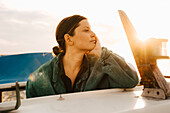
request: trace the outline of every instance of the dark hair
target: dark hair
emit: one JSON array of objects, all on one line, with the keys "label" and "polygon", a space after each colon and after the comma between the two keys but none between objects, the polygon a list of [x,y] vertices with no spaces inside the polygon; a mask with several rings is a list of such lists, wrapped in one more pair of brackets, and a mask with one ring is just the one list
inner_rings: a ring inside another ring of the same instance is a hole
[{"label": "dark hair", "polygon": [[65,45],[65,41],[64,36],[65,34],[69,34],[70,36],[74,36],[74,30],[79,26],[79,22],[84,19],[88,19],[84,17],[79,15],[72,15],[74,16],[70,16],[63,19],[58,25],[56,29],[56,34],[55,32],[56,39],[59,45],[60,46],[57,46],[53,47],[53,52],[56,56],[57,55],[61,52],[63,52],[65,55],[66,50]]}]

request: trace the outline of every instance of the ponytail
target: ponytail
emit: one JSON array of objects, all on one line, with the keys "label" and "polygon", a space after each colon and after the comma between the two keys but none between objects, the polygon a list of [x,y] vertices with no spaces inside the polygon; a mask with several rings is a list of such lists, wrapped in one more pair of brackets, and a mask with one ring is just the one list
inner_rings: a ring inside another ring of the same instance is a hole
[{"label": "ponytail", "polygon": [[51,49],[53,49],[53,52],[56,56],[60,53],[64,53],[65,52],[61,49],[59,48],[61,47],[55,46]]}]

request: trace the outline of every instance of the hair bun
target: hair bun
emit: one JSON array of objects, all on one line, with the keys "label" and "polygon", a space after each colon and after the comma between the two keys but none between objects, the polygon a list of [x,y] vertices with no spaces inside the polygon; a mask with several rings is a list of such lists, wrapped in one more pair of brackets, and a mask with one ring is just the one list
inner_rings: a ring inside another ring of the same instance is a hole
[{"label": "hair bun", "polygon": [[56,47],[53,47],[53,52],[56,56],[57,55],[60,53],[60,50],[58,46],[54,46]]}]

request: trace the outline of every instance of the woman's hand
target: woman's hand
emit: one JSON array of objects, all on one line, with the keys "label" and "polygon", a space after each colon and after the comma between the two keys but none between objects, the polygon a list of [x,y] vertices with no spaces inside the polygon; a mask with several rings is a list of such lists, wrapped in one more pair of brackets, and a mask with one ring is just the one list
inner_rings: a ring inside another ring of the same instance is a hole
[{"label": "woman's hand", "polygon": [[87,54],[91,55],[94,55],[98,57],[99,58],[101,56],[102,50],[100,42],[98,38],[96,36],[97,43],[96,41],[96,45],[94,49],[88,52],[90,53]]}]

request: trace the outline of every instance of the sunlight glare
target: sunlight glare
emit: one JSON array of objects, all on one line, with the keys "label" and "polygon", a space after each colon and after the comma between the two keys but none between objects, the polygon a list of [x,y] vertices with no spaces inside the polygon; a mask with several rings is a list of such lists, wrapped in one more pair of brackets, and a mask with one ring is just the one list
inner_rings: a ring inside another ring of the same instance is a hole
[{"label": "sunlight glare", "polygon": [[145,107],[145,103],[141,97],[140,97],[142,93],[142,91],[135,91],[132,93],[135,93],[136,97],[138,97],[137,101],[134,107],[134,109],[138,109],[143,108]]},{"label": "sunlight glare", "polygon": [[138,32],[138,38],[143,42],[151,37],[147,36],[147,34],[142,33],[144,34],[139,34]]},{"label": "sunlight glare", "polygon": [[134,107],[134,109],[138,109],[146,107],[145,106],[145,101],[144,103],[143,99],[139,98],[136,103]]}]

